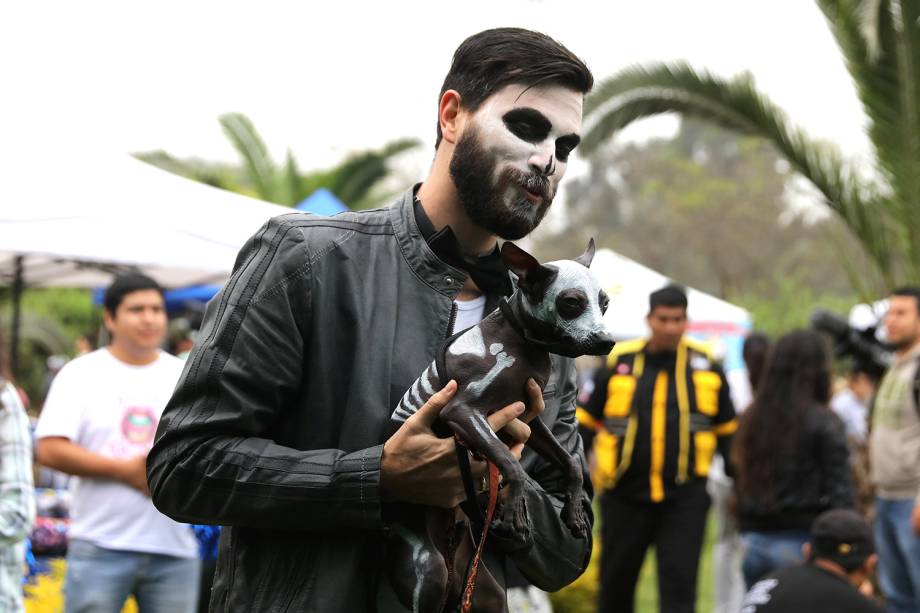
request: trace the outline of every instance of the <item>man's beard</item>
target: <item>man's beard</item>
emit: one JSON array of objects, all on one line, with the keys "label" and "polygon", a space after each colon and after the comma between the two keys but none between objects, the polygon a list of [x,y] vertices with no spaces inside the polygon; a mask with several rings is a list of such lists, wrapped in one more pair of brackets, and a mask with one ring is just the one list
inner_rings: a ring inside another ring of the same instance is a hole
[{"label": "man's beard", "polygon": [[[525,173],[513,167],[506,168],[496,179],[495,172],[497,162],[494,155],[487,153],[482,146],[477,130],[473,128],[464,133],[458,142],[449,166],[450,174],[457,190],[460,202],[470,219],[477,225],[506,240],[517,240],[529,234],[542,220],[552,202],[554,190],[549,180],[544,176],[534,173]],[[523,186],[542,197],[539,203],[532,203],[517,186]],[[509,203],[507,195],[509,191],[513,194]]]}]

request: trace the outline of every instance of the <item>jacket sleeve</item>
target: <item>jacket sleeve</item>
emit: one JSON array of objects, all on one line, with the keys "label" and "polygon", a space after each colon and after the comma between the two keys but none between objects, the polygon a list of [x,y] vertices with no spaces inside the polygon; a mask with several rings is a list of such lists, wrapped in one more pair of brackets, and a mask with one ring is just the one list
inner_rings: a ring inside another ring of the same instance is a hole
[{"label": "jacket sleeve", "polygon": [[272,427],[283,412],[310,408],[296,406],[310,321],[311,287],[310,259],[301,229],[283,217],[270,220],[242,249],[229,281],[208,307],[199,342],[187,362],[178,385],[161,418],[155,442],[146,462],[152,501],[160,511],[180,522],[323,531],[337,529],[380,528],[379,471],[382,445],[349,453],[337,449],[297,450],[272,441]]},{"label": "jacket sleeve", "polygon": [[854,508],[855,500],[849,451],[844,424],[830,409],[826,409],[819,434],[818,449],[818,458],[822,477],[821,502],[826,504],[826,508]]},{"label": "jacket sleeve", "polygon": [[584,540],[574,537],[560,518],[564,500],[566,483],[563,475],[557,468],[531,452],[531,458],[524,458],[528,476],[525,489],[525,503],[530,525],[528,540],[522,542],[500,537],[495,538],[524,576],[541,590],[554,591],[568,585],[584,572],[590,559],[592,548],[591,528],[594,520],[590,502],[593,495],[575,415],[575,403],[577,390],[574,365],[567,359],[567,371],[560,383],[560,412],[551,429],[563,447],[578,458],[582,468],[583,482],[583,495],[582,504],[588,524],[589,534]]}]

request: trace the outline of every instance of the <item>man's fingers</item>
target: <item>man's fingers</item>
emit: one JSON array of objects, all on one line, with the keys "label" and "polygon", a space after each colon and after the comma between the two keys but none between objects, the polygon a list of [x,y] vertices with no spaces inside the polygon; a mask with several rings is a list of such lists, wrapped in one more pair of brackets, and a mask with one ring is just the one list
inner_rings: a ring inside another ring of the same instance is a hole
[{"label": "man's fingers", "polygon": [[515,458],[516,460],[520,461],[524,447],[524,443],[522,441],[511,446],[509,450]]},{"label": "man's fingers", "polygon": [[525,406],[523,402],[515,402],[503,408],[488,415],[487,419],[492,430],[496,432],[502,429],[522,414],[525,410]]},{"label": "man's fingers", "polygon": [[501,431],[507,436],[504,440],[508,441],[510,438],[510,445],[521,443],[525,443],[529,438],[531,433],[531,429],[528,424],[526,424],[518,419],[514,419],[505,426]]},{"label": "man's fingers", "polygon": [[430,429],[438,418],[440,412],[455,393],[457,389],[457,384],[455,380],[450,380],[446,386],[434,394],[416,413],[409,417],[407,421]]},{"label": "man's fingers", "polygon": [[527,405],[526,410],[520,420],[528,424],[534,417],[539,415],[544,411],[545,407],[542,390],[533,378],[529,378],[526,386],[527,400]]}]

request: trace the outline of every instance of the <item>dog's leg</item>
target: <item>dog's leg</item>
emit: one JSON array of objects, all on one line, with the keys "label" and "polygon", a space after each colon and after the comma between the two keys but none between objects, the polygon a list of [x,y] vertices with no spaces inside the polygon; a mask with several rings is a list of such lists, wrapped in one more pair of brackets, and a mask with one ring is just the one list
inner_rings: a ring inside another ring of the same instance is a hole
[{"label": "dog's leg", "polygon": [[582,503],[583,474],[581,464],[577,458],[564,449],[549,429],[538,416],[530,422],[531,434],[526,444],[545,460],[558,467],[567,478],[566,498],[560,517],[575,537],[587,538],[587,524]]},{"label": "dog's leg", "polygon": [[441,412],[440,417],[464,443],[487,460],[496,465],[503,478],[504,486],[500,494],[501,505],[498,511],[498,522],[502,529],[523,538],[527,536],[529,529],[523,497],[525,474],[520,464],[511,453],[509,449],[492,430],[485,416],[474,408],[461,402],[452,402]]},{"label": "dog's leg", "polygon": [[450,519],[454,511],[410,505],[401,505],[400,517],[391,523],[391,535],[389,543],[388,575],[395,594],[402,604],[413,613],[425,613],[441,611],[447,595],[448,581],[448,569],[444,554],[438,544],[447,539],[449,531],[453,529],[453,523]]}]

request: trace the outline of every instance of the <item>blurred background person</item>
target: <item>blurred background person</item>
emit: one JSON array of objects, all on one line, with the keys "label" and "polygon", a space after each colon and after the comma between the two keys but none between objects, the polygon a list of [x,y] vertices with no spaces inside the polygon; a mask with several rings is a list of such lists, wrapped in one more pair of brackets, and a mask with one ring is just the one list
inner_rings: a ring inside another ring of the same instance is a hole
[{"label": "blurred background person", "polygon": [[596,457],[595,481],[599,492],[601,512],[601,592],[599,609],[602,613],[633,612],[636,583],[649,546],[654,545],[657,557],[660,610],[670,613],[695,611],[698,565],[710,501],[705,485],[715,450],[727,454],[737,423],[723,369],[705,345],[685,336],[688,304],[685,289],[671,284],[650,294],[647,320],[651,337],[618,343],[595,380],[594,392],[583,413],[599,427],[593,443]]},{"label": "blurred background person", "polygon": [[808,530],[815,518],[824,510],[854,507],[854,498],[849,463],[849,453],[843,424],[828,407],[831,381],[829,352],[823,337],[816,332],[800,330],[781,337],[770,352],[757,393],[750,407],[742,414],[732,453],[736,471],[737,517],[745,549],[742,571],[748,588],[767,573],[800,560],[802,546],[808,539]]},{"label": "blurred background person", "polygon": [[847,377],[845,386],[834,394],[830,402],[830,407],[838,416],[844,424],[847,436],[854,448],[864,447],[867,442],[869,408],[874,396],[880,378],[872,366],[856,362],[852,367]]},{"label": "blurred background person", "polygon": [[[0,610],[12,612],[23,611],[23,584],[26,548],[25,542],[35,518],[35,503],[32,468],[33,449],[30,431],[30,424],[18,391],[13,384],[5,362],[3,349],[0,349]],[[2,333],[0,335],[0,348],[6,347]]]},{"label": "blurred background person", "polygon": [[[735,518],[731,511],[734,487],[734,480],[726,474],[725,459],[718,454],[713,460],[707,485],[708,491],[712,499],[712,512],[715,519],[717,532],[713,550],[714,613],[736,613],[740,606],[746,590],[741,570],[742,545]],[[769,336],[759,332],[752,332],[745,338],[742,348],[742,357],[744,361],[751,395],[756,393],[763,374],[770,343]],[[744,404],[735,405],[738,411],[743,413],[752,399],[748,397]]]},{"label": "blurred background person", "polygon": [[812,525],[809,542],[803,546],[804,564],[787,567],[758,581],[745,598],[741,613],[881,613],[881,608],[863,594],[873,573],[877,561],[870,526],[857,512],[841,509],[828,511],[820,515]]},{"label": "blurred background person", "polygon": [[152,279],[136,273],[117,277],[104,294],[104,323],[110,334],[110,344],[67,363],[53,382],[36,429],[37,457],[41,463],[77,477],[71,480],[73,498],[64,592],[66,612],[118,613],[129,595],[134,595],[141,612],[191,613],[196,611],[200,568],[197,543],[191,529],[157,512],[149,498],[145,464],[161,414],[181,373],[183,362],[160,349],[167,328],[162,288]]},{"label": "blurred background person", "polygon": [[894,346],[895,360],[881,381],[873,407],[869,448],[871,480],[876,489],[875,512],[875,539],[879,557],[879,578],[887,609],[891,613],[920,612],[920,504],[916,503],[920,495],[920,418],[918,404],[920,393],[920,373],[917,368],[920,357],[920,287],[903,287],[892,292],[884,322],[888,342]]}]

